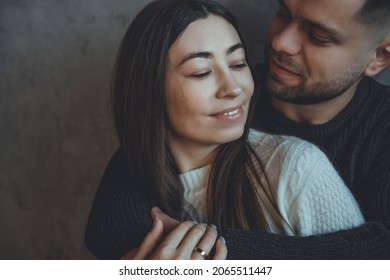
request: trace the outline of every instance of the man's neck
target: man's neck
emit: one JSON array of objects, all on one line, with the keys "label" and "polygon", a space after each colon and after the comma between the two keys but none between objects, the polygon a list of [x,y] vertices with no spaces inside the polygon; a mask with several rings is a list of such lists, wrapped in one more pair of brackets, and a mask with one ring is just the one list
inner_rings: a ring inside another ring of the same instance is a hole
[{"label": "man's neck", "polygon": [[349,103],[352,99],[355,94],[357,86],[359,81],[354,84],[346,91],[342,94],[337,97],[327,101],[321,103],[310,105],[301,105],[289,103],[283,101],[274,97],[271,98],[273,106],[288,118],[294,121],[301,123],[305,123],[314,125],[318,125],[326,123],[332,119],[342,111]]}]

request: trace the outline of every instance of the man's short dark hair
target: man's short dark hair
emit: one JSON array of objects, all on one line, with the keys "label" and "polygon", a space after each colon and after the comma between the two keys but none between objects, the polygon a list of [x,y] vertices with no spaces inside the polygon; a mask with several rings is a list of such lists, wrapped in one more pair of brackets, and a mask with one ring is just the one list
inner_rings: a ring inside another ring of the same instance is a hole
[{"label": "man's short dark hair", "polygon": [[378,27],[382,27],[390,23],[390,0],[365,0],[365,2],[361,8],[357,13],[355,17],[358,21],[364,24],[369,25],[374,25]]}]

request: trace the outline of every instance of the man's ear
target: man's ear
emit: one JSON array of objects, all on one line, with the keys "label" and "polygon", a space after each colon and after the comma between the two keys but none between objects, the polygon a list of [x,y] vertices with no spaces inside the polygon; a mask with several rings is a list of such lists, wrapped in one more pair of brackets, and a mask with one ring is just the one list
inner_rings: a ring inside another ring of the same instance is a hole
[{"label": "man's ear", "polygon": [[386,40],[381,43],[378,47],[375,52],[372,60],[367,66],[365,69],[364,74],[367,76],[373,76],[377,74],[383,70],[385,68],[390,65],[390,38],[387,38]]}]

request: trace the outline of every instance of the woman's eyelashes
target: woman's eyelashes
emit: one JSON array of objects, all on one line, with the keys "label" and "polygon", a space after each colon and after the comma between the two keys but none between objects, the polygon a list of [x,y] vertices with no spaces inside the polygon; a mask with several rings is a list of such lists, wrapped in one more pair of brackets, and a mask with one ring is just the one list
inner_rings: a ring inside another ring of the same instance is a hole
[{"label": "woman's eyelashes", "polygon": [[[194,73],[189,75],[190,77],[198,79],[203,79],[211,75],[214,72],[211,70],[206,70],[208,71],[196,72]],[[235,63],[229,66],[230,69],[236,70],[240,70],[245,68],[248,67],[246,61],[241,61],[243,62]]]},{"label": "woman's eyelashes", "polygon": [[191,77],[195,78],[200,79],[208,77],[211,73],[211,71],[204,71],[206,72],[195,73],[190,75],[190,77]]},{"label": "woman's eyelashes", "polygon": [[231,66],[230,67],[234,69],[242,69],[247,67],[248,66],[246,62],[247,61],[244,61],[236,64],[234,64]]}]

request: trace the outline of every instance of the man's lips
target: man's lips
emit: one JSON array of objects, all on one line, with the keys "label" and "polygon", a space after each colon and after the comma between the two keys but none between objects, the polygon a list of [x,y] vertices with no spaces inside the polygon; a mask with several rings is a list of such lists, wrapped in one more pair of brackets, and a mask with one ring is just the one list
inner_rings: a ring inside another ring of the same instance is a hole
[{"label": "man's lips", "polygon": [[294,71],[285,66],[276,59],[273,57],[271,57],[271,61],[270,65],[271,71],[276,72],[276,74],[288,75],[293,76],[301,76],[301,74],[296,71]]}]

